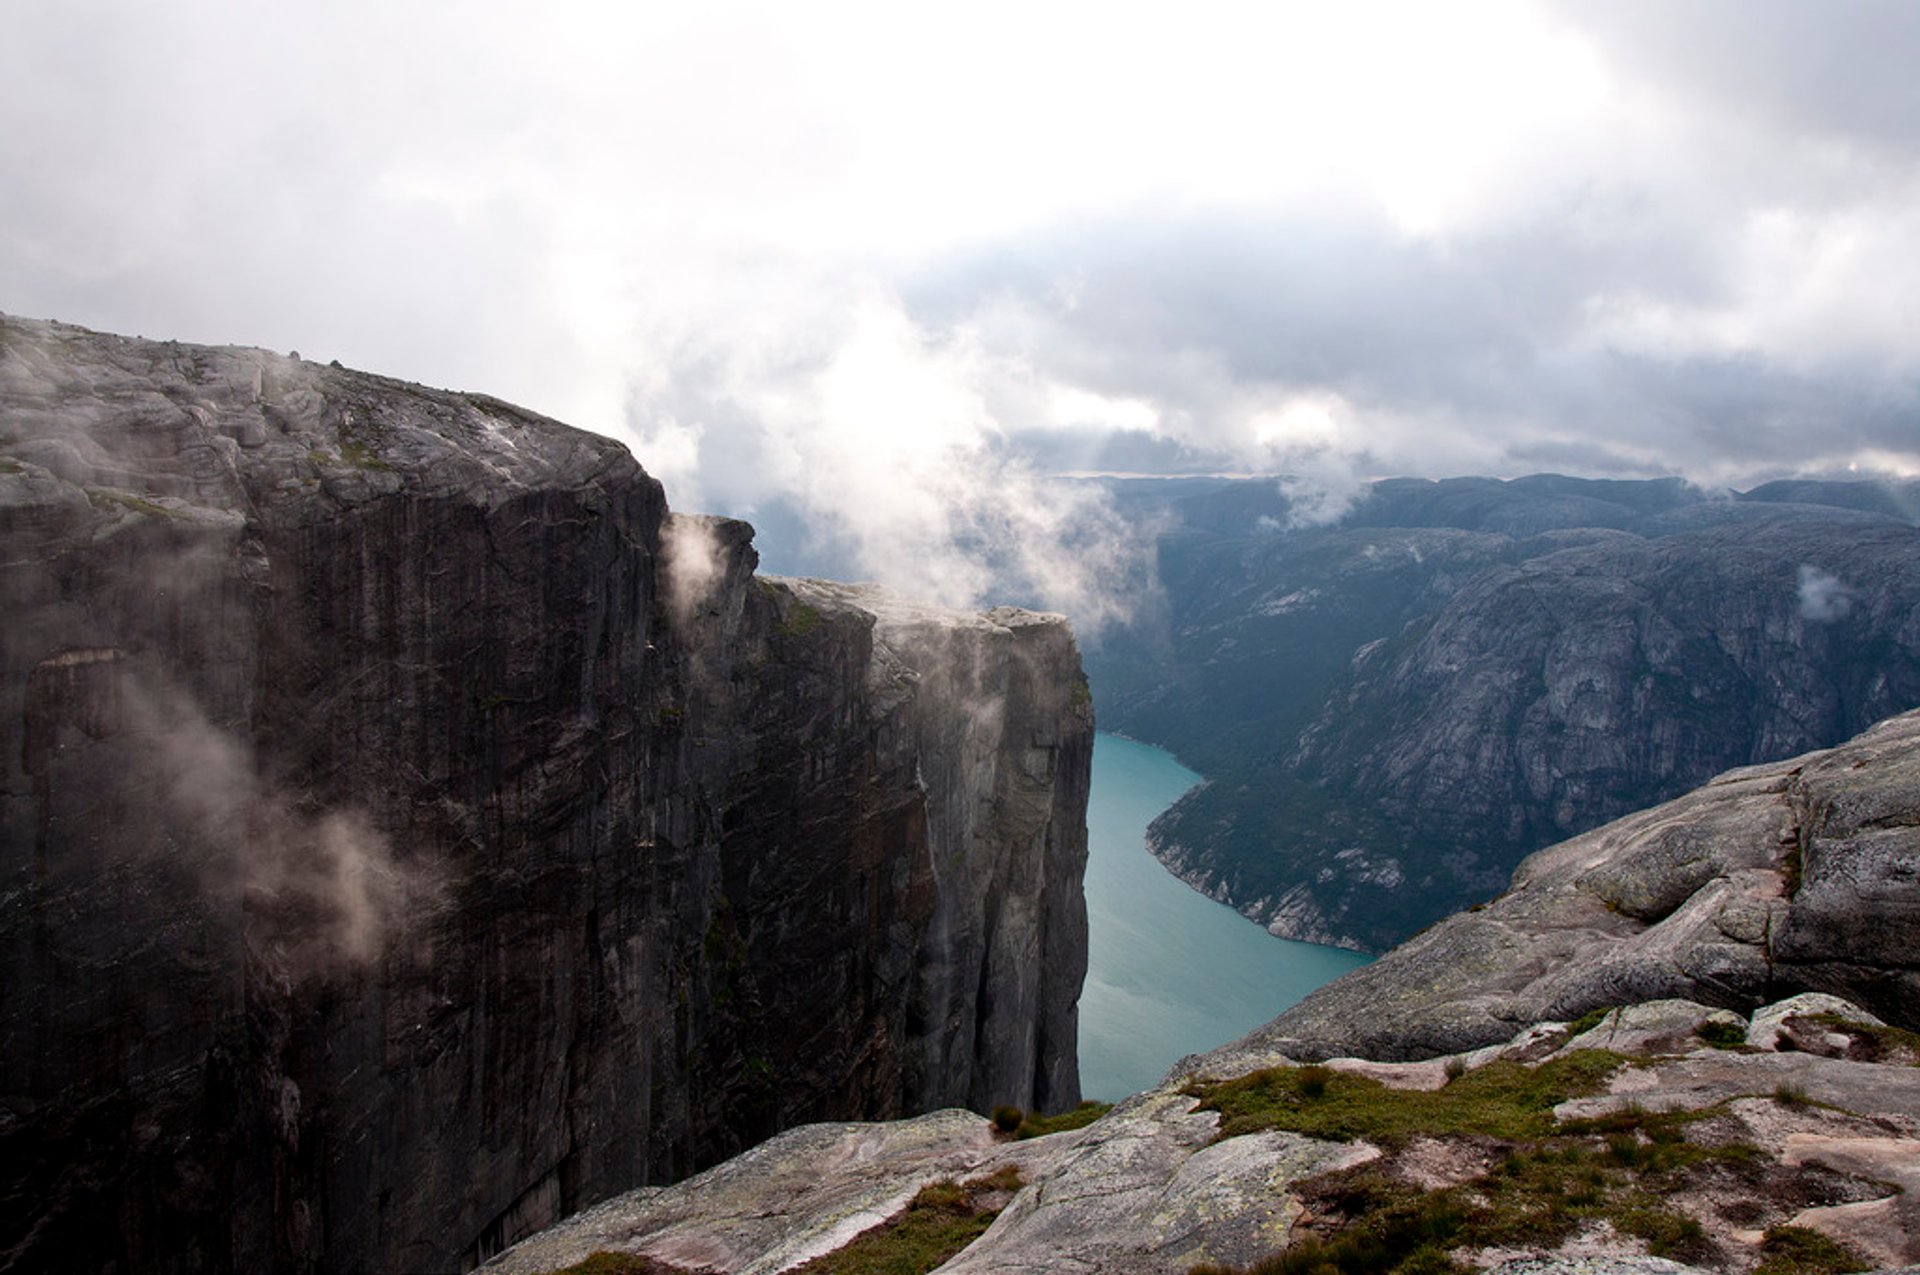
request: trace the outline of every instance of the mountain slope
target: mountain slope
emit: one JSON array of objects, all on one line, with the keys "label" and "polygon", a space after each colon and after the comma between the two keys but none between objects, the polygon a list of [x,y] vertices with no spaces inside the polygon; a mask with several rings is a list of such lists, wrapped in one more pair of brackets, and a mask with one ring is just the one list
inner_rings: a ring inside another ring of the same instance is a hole
[{"label": "mountain slope", "polygon": [[[1211,779],[1154,825],[1153,848],[1182,878],[1287,936],[1377,950],[1496,889],[1525,853],[1741,765],[1829,745],[1889,714],[1920,704],[1920,529],[1875,512],[1756,499],[1714,501],[1676,483],[1593,483],[1547,478],[1379,483],[1339,526],[1284,530],[1271,513],[1267,529],[1177,531],[1161,539],[1166,631],[1126,634],[1089,656],[1105,725],[1168,746]],[[1227,527],[1247,509],[1239,489],[1183,501],[1188,526]]]}]

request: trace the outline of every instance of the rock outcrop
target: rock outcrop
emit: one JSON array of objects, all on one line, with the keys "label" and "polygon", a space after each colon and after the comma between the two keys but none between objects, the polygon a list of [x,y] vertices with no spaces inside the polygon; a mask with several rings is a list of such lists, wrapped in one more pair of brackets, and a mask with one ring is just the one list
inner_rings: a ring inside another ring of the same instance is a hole
[{"label": "rock outcrop", "polygon": [[1520,865],[1507,892],[1484,906],[1455,915],[1373,963],[1315,992],[1248,1040],[1250,1047],[1308,1057],[1348,1053],[1401,1059],[1449,1053],[1500,1042],[1533,1021],[1574,1018],[1593,1009],[1673,997],[1742,1010],[1800,991],[1842,995],[1904,1029],[1920,1030],[1920,957],[1912,942],[1920,927],[1920,711],[1888,719],[1840,747],[1783,762],[1729,772],[1695,792],[1541,851]]},{"label": "rock outcrop", "polygon": [[886,1117],[953,1104],[1059,1106],[1076,1100],[1075,1007],[1085,957],[1081,872],[1092,721],[1074,643],[1063,620],[1014,610],[953,614],[813,581],[759,579],[746,525],[669,514],[663,492],[620,446],[481,396],[441,392],[268,353],[134,340],[0,318],[0,838],[0,1269],[451,1271],[618,1189],[679,1178],[805,1120]]},{"label": "rock outcrop", "polygon": [[1367,1269],[1490,1269],[1502,1275],[1742,1275],[1757,1269],[1910,1269],[1920,1258],[1920,964],[1911,947],[1920,911],[1920,713],[1907,713],[1827,752],[1727,775],[1698,792],[1543,851],[1525,862],[1506,896],[1442,925],[1313,995],[1266,1028],[1179,1067],[1085,1128],[1025,1142],[995,1142],[987,1122],[955,1111],[906,1126],[837,1126],[797,1132],[671,1192],[627,1197],[502,1256],[499,1271],[535,1275],[602,1251],[637,1254],[705,1275],[777,1275],[895,1214],[925,1182],[1017,1164],[1025,1183],[984,1234],[939,1268],[942,1272],[1187,1272],[1202,1262],[1241,1268],[1294,1245],[1320,1244],[1329,1267],[1349,1240]]}]

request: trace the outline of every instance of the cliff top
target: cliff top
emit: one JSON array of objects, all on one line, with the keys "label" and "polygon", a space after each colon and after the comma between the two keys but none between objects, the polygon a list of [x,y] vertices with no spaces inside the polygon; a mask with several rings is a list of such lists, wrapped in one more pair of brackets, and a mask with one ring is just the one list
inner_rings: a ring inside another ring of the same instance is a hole
[{"label": "cliff top", "polygon": [[0,316],[0,403],[6,423],[0,449],[11,471],[81,487],[99,503],[191,517],[195,509],[284,513],[316,498],[349,504],[403,490],[463,494],[485,503],[529,487],[578,487],[601,481],[649,480],[623,445],[486,396],[445,391],[254,348],[198,345],[103,334],[68,324]]}]

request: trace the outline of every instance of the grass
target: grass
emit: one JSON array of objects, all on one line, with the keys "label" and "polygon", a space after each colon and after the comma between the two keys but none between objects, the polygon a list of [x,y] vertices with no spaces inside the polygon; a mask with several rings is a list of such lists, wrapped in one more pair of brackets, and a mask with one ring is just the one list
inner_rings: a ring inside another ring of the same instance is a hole
[{"label": "grass", "polygon": [[1111,1110],[1113,1104],[1094,1101],[1086,1101],[1067,1111],[1048,1116],[1029,1114],[1018,1126],[1015,1136],[1019,1139],[1029,1139],[1082,1128],[1092,1123]]},{"label": "grass", "polygon": [[1609,1015],[1618,1011],[1615,1007],[1599,1007],[1586,1012],[1569,1024],[1570,1035],[1577,1037],[1596,1027]]},{"label": "grass", "polygon": [[[1692,1167],[1712,1162],[1737,1166],[1757,1161],[1756,1149],[1741,1145],[1707,1147],[1686,1141],[1683,1129],[1706,1112],[1650,1112],[1630,1107],[1589,1119],[1556,1122],[1551,1109],[1569,1098],[1596,1092],[1625,1059],[1604,1051],[1585,1050],[1530,1068],[1502,1060],[1460,1076],[1439,1091],[1393,1090],[1372,1080],[1320,1067],[1279,1068],[1189,1090],[1222,1115],[1223,1137],[1275,1128],[1335,1139],[1360,1138],[1392,1150],[1419,1136],[1476,1139],[1498,1156],[1489,1172],[1469,1182],[1431,1192],[1408,1184],[1377,1163],[1327,1176],[1302,1203],[1331,1231],[1301,1236],[1287,1249],[1234,1275],[1443,1275],[1464,1270],[1453,1254],[1462,1249],[1556,1247],[1586,1227],[1602,1223],[1645,1242],[1650,1254],[1697,1261],[1710,1247],[1700,1223],[1666,1203]],[[1226,1275],[1229,1268],[1201,1267],[1198,1271]]]},{"label": "grass", "polygon": [[96,509],[105,511],[113,507],[117,507],[148,516],[176,519],[185,518],[184,514],[136,496],[113,490],[89,487],[85,489],[90,501]]},{"label": "grass", "polygon": [[1806,1228],[1782,1225],[1769,1228],[1765,1233],[1762,1245],[1763,1259],[1752,1275],[1846,1275],[1867,1270],[1870,1265],[1844,1246],[1816,1231]]},{"label": "grass", "polygon": [[1022,1185],[1017,1168],[1008,1165],[988,1176],[962,1183],[948,1180],[926,1185],[899,1215],[861,1234],[843,1248],[797,1267],[794,1275],[923,1275],[949,1260],[985,1232],[1011,1193]]},{"label": "grass", "polygon": [[1222,1113],[1221,1138],[1270,1129],[1284,1129],[1333,1140],[1361,1139],[1392,1147],[1420,1135],[1476,1135],[1507,1139],[1540,1138],[1555,1132],[1552,1108],[1562,1101],[1597,1092],[1607,1077],[1626,1060],[1608,1051],[1578,1050],[1532,1068],[1504,1059],[1464,1074],[1439,1091],[1393,1090],[1370,1078],[1320,1067],[1284,1067],[1258,1071],[1232,1081],[1192,1086],[1186,1091],[1201,1099],[1200,1108]]},{"label": "grass", "polygon": [[1920,1064],[1920,1034],[1893,1026],[1869,1026],[1832,1012],[1822,1012],[1810,1016],[1812,1021],[1830,1029],[1864,1037],[1873,1043],[1873,1061],[1892,1055],[1904,1053],[1910,1056],[1915,1066]]},{"label": "grass", "polygon": [[1697,1033],[1704,1042],[1716,1049],[1727,1050],[1738,1049],[1746,1044],[1746,1030],[1741,1024],[1721,1020],[1709,1020],[1702,1023]]}]

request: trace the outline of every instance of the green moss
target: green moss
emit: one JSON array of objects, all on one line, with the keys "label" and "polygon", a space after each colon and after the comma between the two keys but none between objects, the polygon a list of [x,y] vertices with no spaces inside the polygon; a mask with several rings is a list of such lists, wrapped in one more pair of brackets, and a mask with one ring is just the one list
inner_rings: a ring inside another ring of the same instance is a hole
[{"label": "green moss", "polygon": [[824,620],[822,614],[817,608],[794,598],[776,623],[776,631],[784,637],[803,637],[818,628]]},{"label": "green moss", "polygon": [[1616,1007],[1599,1007],[1586,1012],[1569,1024],[1569,1029],[1572,1036],[1579,1036],[1597,1027],[1609,1015],[1617,1012]]},{"label": "green moss", "polygon": [[1019,1125],[1016,1136],[1021,1139],[1029,1139],[1082,1128],[1092,1123],[1112,1109],[1112,1104],[1094,1101],[1086,1101],[1067,1111],[1048,1116],[1031,1114]]},{"label": "green moss", "polygon": [[352,468],[391,471],[393,466],[366,444],[354,438],[343,436],[340,442],[341,462]]},{"label": "green moss", "polygon": [[0,474],[18,474],[24,472],[24,466],[15,459],[8,457],[0,457]]},{"label": "green moss", "polygon": [[1004,1104],[994,1108],[989,1117],[998,1132],[1005,1134],[1016,1133],[1027,1117],[1022,1109],[1016,1106]]},{"label": "green moss", "polygon": [[1746,1029],[1738,1023],[1721,1020],[1708,1020],[1701,1025],[1698,1032],[1699,1037],[1713,1048],[1725,1050],[1743,1047],[1746,1042]]},{"label": "green moss", "polygon": [[1268,1129],[1284,1129],[1335,1140],[1362,1139],[1392,1146],[1419,1135],[1474,1135],[1513,1139],[1544,1137],[1554,1131],[1553,1106],[1574,1097],[1593,1093],[1626,1060],[1606,1051],[1580,1050],[1531,1068],[1503,1059],[1467,1073],[1437,1091],[1392,1089],[1371,1078],[1314,1067],[1276,1067],[1226,1082],[1193,1086],[1187,1091],[1201,1099],[1200,1108],[1222,1113],[1222,1138]]},{"label": "green moss", "polygon": [[90,501],[96,509],[106,511],[117,507],[148,516],[179,519],[186,516],[181,513],[136,496],[113,490],[89,487],[85,489]]},{"label": "green moss", "polygon": [[1769,1228],[1765,1233],[1762,1245],[1763,1259],[1752,1275],[1846,1275],[1867,1270],[1870,1265],[1844,1246],[1817,1231],[1806,1228],[1782,1225]]},{"label": "green moss", "polygon": [[1694,1167],[1712,1163],[1735,1171],[1760,1159],[1752,1146],[1701,1146],[1687,1141],[1683,1130],[1707,1111],[1650,1112],[1630,1107],[1590,1119],[1556,1122],[1551,1109],[1561,1101],[1597,1090],[1625,1058],[1602,1051],[1579,1051],[1532,1069],[1501,1061],[1465,1074],[1437,1092],[1393,1090],[1367,1079],[1321,1068],[1281,1068],[1198,1090],[1204,1107],[1220,1111],[1227,1134],[1279,1127],[1321,1137],[1362,1138],[1392,1149],[1416,1136],[1473,1137],[1507,1145],[1504,1155],[1484,1177],[1443,1190],[1426,1192],[1394,1177],[1390,1169],[1374,1164],[1321,1180],[1308,1211],[1337,1227],[1333,1233],[1309,1237],[1248,1270],[1253,1275],[1437,1275],[1457,1268],[1451,1253],[1462,1248],[1557,1246],[1591,1223],[1602,1222],[1645,1241],[1653,1254],[1696,1260],[1710,1249],[1699,1222],[1668,1204]]},{"label": "green moss", "polygon": [[1914,1065],[1920,1065],[1920,1034],[1893,1026],[1870,1026],[1833,1012],[1823,1012],[1808,1016],[1810,1020],[1830,1030],[1844,1032],[1867,1039],[1873,1046],[1874,1060],[1902,1053],[1910,1055]]},{"label": "green moss", "polygon": [[795,1275],[923,1275],[948,1261],[984,1233],[998,1213],[1006,1195],[1022,1185],[1016,1168],[1006,1165],[993,1175],[965,1182],[941,1181],[923,1188],[903,1212],[879,1226],[862,1233],[843,1248],[798,1267]]}]

